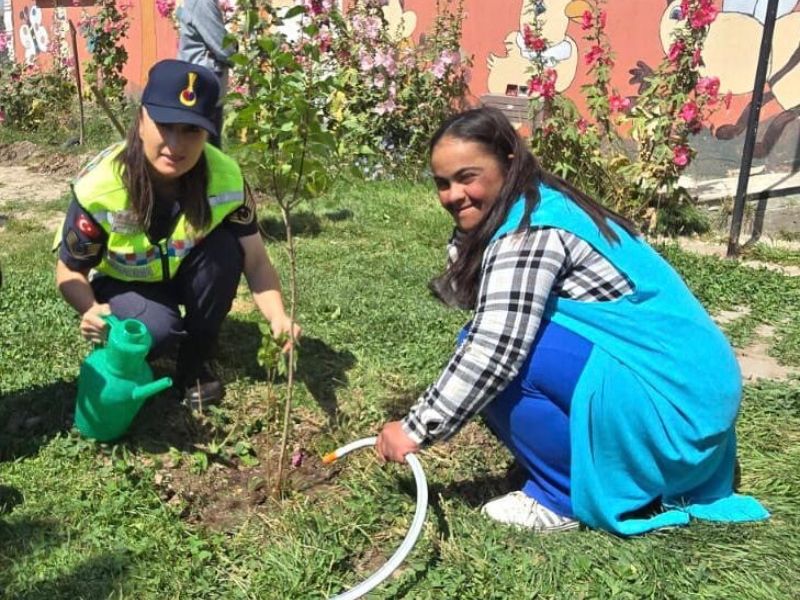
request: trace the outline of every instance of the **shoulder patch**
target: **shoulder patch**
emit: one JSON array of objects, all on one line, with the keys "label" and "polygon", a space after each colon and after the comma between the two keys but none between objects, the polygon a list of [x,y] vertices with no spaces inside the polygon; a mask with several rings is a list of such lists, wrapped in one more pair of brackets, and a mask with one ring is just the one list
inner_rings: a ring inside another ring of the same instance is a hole
[{"label": "shoulder patch", "polygon": [[244,204],[232,213],[229,215],[228,220],[232,223],[246,225],[253,223],[256,219],[256,205],[253,196],[249,193],[245,193],[245,200]]},{"label": "shoulder patch", "polygon": [[80,260],[84,260],[97,257],[101,252],[103,248],[103,244],[92,242],[88,243],[80,241],[77,234],[73,230],[69,230],[64,239],[65,246],[69,254],[74,258]]}]

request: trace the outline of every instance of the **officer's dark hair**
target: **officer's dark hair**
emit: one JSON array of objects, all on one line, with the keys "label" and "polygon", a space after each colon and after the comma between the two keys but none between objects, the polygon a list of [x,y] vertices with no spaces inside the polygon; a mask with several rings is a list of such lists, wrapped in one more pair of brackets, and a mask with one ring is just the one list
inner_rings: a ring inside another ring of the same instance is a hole
[{"label": "officer's dark hair", "polygon": [[481,107],[456,114],[446,119],[433,136],[429,145],[430,155],[444,137],[480,144],[499,164],[504,178],[498,199],[476,228],[465,237],[459,246],[456,260],[448,269],[430,282],[429,289],[445,304],[462,308],[474,308],[477,298],[483,254],[490,241],[507,217],[509,210],[520,197],[525,197],[525,212],[517,231],[525,231],[529,229],[530,216],[540,200],[539,186],[544,185],[560,191],[589,215],[605,238],[618,243],[619,237],[609,225],[609,219],[631,235],[635,235],[635,227],[631,222],[602,206],[596,201],[561,178],[543,169],[527,145],[502,112],[490,107]]},{"label": "officer's dark hair", "polygon": [[[142,230],[148,231],[150,227],[155,197],[152,181],[139,130],[140,123],[143,116],[143,109],[140,107],[136,118],[127,133],[125,148],[117,159],[122,168],[122,178],[135,215]],[[197,163],[179,179],[180,189],[178,197],[183,214],[194,229],[202,231],[211,223],[211,211],[206,195],[208,172],[205,156],[203,153]]]}]

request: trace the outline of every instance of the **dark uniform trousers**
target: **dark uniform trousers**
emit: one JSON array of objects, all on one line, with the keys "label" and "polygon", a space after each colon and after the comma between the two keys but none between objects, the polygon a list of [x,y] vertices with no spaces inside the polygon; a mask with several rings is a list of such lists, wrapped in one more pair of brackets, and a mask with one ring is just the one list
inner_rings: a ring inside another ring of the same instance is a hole
[{"label": "dark uniform trousers", "polygon": [[[176,375],[183,381],[192,381],[202,365],[208,358],[214,346],[222,323],[231,308],[243,269],[243,251],[237,237],[224,226],[218,226],[197,246],[193,248],[181,263],[175,277],[171,280],[155,283],[127,282],[104,276],[93,279],[92,286],[98,302],[108,303],[112,313],[120,319],[136,318],[145,324],[153,338],[153,346],[148,358],[157,358],[180,342]],[[185,308],[185,316],[181,316],[180,305]]]}]

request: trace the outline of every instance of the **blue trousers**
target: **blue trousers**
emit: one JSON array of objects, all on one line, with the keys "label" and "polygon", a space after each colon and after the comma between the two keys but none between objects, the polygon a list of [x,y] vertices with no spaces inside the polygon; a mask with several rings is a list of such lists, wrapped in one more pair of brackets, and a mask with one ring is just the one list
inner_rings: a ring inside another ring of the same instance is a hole
[{"label": "blue trousers", "polygon": [[[559,325],[548,321],[543,321],[531,350],[518,375],[501,394],[485,407],[482,414],[488,426],[506,446],[526,472],[527,478],[522,491],[548,508],[565,517],[573,517],[570,495],[570,408],[574,390],[593,347],[591,342]],[[459,341],[464,340],[466,329],[462,333]]]},{"label": "blue trousers", "polygon": [[[230,311],[243,268],[243,252],[237,237],[223,226],[218,226],[191,251],[182,262],[174,278],[164,282],[151,283],[122,281],[109,277],[99,277],[92,281],[93,290],[99,302],[108,302],[113,314],[121,319],[135,318],[143,322],[153,338],[153,347],[148,358],[157,358],[180,341],[178,367],[190,370],[195,369],[207,359],[212,349],[223,321]],[[181,316],[180,305],[185,308],[185,315]]]}]

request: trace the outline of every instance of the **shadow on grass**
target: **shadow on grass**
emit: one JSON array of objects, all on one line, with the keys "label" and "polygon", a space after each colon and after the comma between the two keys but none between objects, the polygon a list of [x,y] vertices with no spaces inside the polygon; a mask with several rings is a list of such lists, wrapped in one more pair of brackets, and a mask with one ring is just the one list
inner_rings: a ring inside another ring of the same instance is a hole
[{"label": "shadow on grass", "polygon": [[308,337],[301,340],[296,376],[299,382],[305,385],[314,400],[325,413],[328,418],[329,424],[335,425],[338,417],[338,406],[337,389],[347,385],[347,371],[354,367],[356,363],[355,356],[347,350],[339,351],[332,348],[320,339]]},{"label": "shadow on grass", "polygon": [[41,575],[13,569],[16,564],[21,562],[24,570],[25,556],[56,547],[64,543],[67,537],[53,521],[25,519],[8,523],[0,520],[0,546],[3,555],[0,562],[5,568],[0,569],[0,594],[5,593],[4,597],[12,597],[18,600],[51,600],[55,598],[83,598],[91,600],[108,598],[117,587],[130,561],[123,553],[104,554],[87,559],[67,572],[42,581]]},{"label": "shadow on grass", "polygon": [[87,600],[104,600],[110,597],[119,587],[120,581],[125,575],[128,560],[123,554],[104,554],[86,560],[69,572],[46,581],[35,583],[31,589],[19,592],[14,595],[15,600],[51,600],[55,598],[79,598]]},{"label": "shadow on grass", "polygon": [[10,486],[0,485],[0,516],[7,514],[13,511],[14,507],[22,503],[24,500],[22,493],[15,488]]},{"label": "shadow on grass", "polygon": [[181,404],[173,391],[170,390],[154,397],[144,405],[134,420],[128,432],[120,442],[133,451],[143,450],[149,453],[165,453],[171,448],[187,452],[197,451],[199,445],[206,444],[214,438],[214,431],[208,423],[197,420],[189,408]]},{"label": "shadow on grass", "polygon": [[34,454],[53,437],[61,432],[67,431],[71,428],[77,386],[76,382],[57,381],[53,383],[2,395],[0,399],[0,462],[13,460]]},{"label": "shadow on grass", "polygon": [[[298,212],[293,214],[290,219],[292,230],[294,236],[311,237],[317,237],[322,231],[321,223],[316,214],[308,212]],[[269,217],[265,217],[259,221],[259,227],[263,237],[271,240],[286,241],[286,233],[283,221],[279,218]]]},{"label": "shadow on grass", "polygon": [[453,482],[446,484],[434,484],[430,486],[431,508],[437,509],[439,495],[447,498],[454,497],[460,498],[470,507],[477,508],[493,498],[522,488],[526,480],[525,472],[517,463],[513,463],[504,474],[490,475],[471,480]]},{"label": "shadow on grass", "polygon": [[[296,381],[304,385],[315,401],[328,417],[329,423],[334,424],[338,416],[337,389],[347,386],[347,371],[354,367],[356,363],[355,355],[346,350],[337,350],[328,345],[325,341],[318,338],[303,336],[300,341],[296,375]],[[266,380],[265,370],[257,364],[257,355],[261,340],[261,334],[257,323],[229,318],[224,322],[220,336],[220,345],[217,358],[225,373],[234,377],[248,377],[255,380]]]}]

